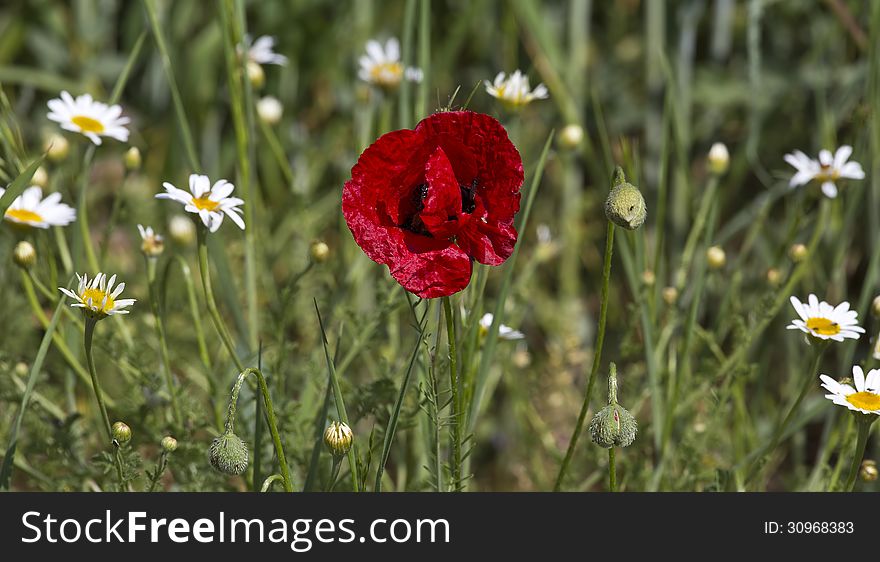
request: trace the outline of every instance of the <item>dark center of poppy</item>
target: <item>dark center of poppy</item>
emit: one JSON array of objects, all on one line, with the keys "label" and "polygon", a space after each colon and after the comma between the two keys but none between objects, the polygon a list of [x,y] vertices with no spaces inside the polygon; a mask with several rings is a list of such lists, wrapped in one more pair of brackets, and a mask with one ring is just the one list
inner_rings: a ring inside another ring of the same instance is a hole
[{"label": "dark center of poppy", "polygon": [[[424,208],[424,202],[428,195],[429,185],[425,182],[416,185],[412,192],[413,213],[400,224],[399,227],[416,234],[429,237],[433,237],[431,233],[426,228],[420,216],[420,214]],[[475,198],[478,185],[478,181],[475,177],[469,185],[463,184],[459,184],[462,203],[461,213],[470,214],[474,212],[476,208],[476,203]],[[453,221],[458,217],[450,215],[447,220]]]}]

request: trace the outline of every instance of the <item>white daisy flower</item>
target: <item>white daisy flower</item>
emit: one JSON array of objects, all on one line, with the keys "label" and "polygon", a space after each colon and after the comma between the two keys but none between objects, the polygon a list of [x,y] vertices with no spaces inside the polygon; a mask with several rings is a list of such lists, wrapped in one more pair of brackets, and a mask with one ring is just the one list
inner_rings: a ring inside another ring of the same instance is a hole
[{"label": "white daisy flower", "polygon": [[546,99],[549,95],[547,88],[541,83],[532,90],[529,83],[529,78],[517,69],[509,77],[503,72],[499,72],[492,83],[484,81],[487,92],[507,106],[513,108],[519,108],[528,104],[537,99]]},{"label": "white daisy flower", "polygon": [[245,230],[245,224],[241,216],[242,212],[239,206],[245,202],[241,199],[236,197],[229,197],[235,186],[223,178],[211,185],[208,176],[191,173],[189,177],[189,192],[179,189],[167,182],[162,183],[167,193],[156,194],[156,198],[173,200],[183,204],[186,211],[191,213],[198,214],[204,225],[212,232],[216,232],[222,223],[225,213],[240,229]]},{"label": "white daisy flower", "polygon": [[[525,338],[525,335],[521,332],[513,329],[508,326],[501,324],[499,327],[498,336],[500,339],[511,340],[520,340]],[[483,335],[487,334],[493,322],[494,317],[492,313],[487,313],[482,316],[479,323],[480,325],[480,330]]]},{"label": "white daisy flower", "polygon": [[116,275],[111,276],[108,282],[106,275],[99,272],[91,281],[86,274],[81,276],[77,274],[79,284],[76,292],[59,286],[61,292],[77,301],[70,306],[83,308],[85,314],[94,319],[99,320],[111,315],[122,314],[128,314],[130,310],[124,310],[135,303],[136,299],[117,299],[125,287],[125,283],[120,283],[114,288]]},{"label": "white daisy flower", "polygon": [[399,41],[393,37],[387,40],[384,47],[377,41],[371,40],[366,43],[366,55],[362,55],[359,59],[359,67],[358,77],[364,81],[388,89],[397,88],[403,79],[415,82],[421,82],[423,75],[421,69],[412,67],[406,68],[402,65]]},{"label": "white daisy flower", "polygon": [[274,52],[275,38],[271,36],[262,36],[251,42],[250,36],[246,35],[244,39],[244,43],[247,48],[247,55],[249,60],[261,65],[265,64],[286,65],[288,58],[285,56]]},{"label": "white daisy flower", "polygon": [[148,257],[156,257],[162,254],[164,247],[164,237],[154,232],[153,228],[149,226],[145,227],[140,224],[137,225],[142,240],[141,249],[142,253]]},{"label": "white daisy flower", "polygon": [[854,388],[849,384],[839,382],[824,374],[819,374],[823,387],[831,393],[824,396],[834,403],[845,407],[850,410],[867,414],[880,414],[880,370],[876,369],[870,370],[866,376],[860,366],[856,365],[852,368]]},{"label": "white daisy flower", "polygon": [[[5,212],[4,219],[12,223],[25,226],[46,229],[52,226],[64,226],[74,221],[76,217],[76,211],[71,207],[61,202],[61,194],[57,192],[51,193],[44,199],[42,195],[42,189],[38,186],[32,186],[25,189],[23,193],[16,198]],[[6,190],[0,187],[0,197],[2,197]]]},{"label": "white daisy flower", "polygon": [[847,338],[858,339],[865,330],[858,325],[857,314],[856,310],[850,310],[850,304],[846,301],[834,307],[824,301],[820,302],[815,294],[810,294],[807,303],[803,303],[793,295],[790,299],[792,305],[801,318],[793,320],[787,328],[800,330],[814,337],[824,340],[829,339],[840,342]]},{"label": "white daisy flower", "polygon": [[75,99],[66,91],[62,91],[59,98],[49,100],[48,105],[50,111],[47,116],[50,120],[58,122],[63,129],[85,135],[96,145],[100,145],[102,141],[101,137],[108,136],[123,142],[128,141],[129,131],[125,126],[130,122],[129,117],[121,116],[123,108],[119,105],[109,106],[101,102],[95,101],[90,94],[82,94]]},{"label": "white daisy flower", "polygon": [[835,198],[838,193],[836,181],[840,179],[865,179],[865,174],[859,162],[847,161],[852,153],[852,146],[844,145],[837,149],[833,156],[829,150],[824,149],[820,151],[818,160],[810,158],[799,149],[790,154],[786,154],[784,158],[786,162],[793,166],[797,171],[791,179],[789,184],[792,188],[807,184],[812,181],[820,182],[822,191],[828,198]]}]

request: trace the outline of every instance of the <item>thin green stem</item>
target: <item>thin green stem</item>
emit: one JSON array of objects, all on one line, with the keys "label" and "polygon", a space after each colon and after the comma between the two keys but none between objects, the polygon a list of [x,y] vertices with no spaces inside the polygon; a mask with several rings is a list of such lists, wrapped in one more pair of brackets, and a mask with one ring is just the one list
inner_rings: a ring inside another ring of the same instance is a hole
[{"label": "thin green stem", "polygon": [[84,348],[86,356],[88,369],[91,379],[92,385],[102,417],[109,442],[113,442],[111,423],[103,397],[93,358],[92,349],[93,336],[97,320],[91,318],[86,320],[84,332]]},{"label": "thin green stem", "polygon": [[590,404],[591,393],[599,367],[604,343],[608,303],[608,294],[612,259],[615,224],[608,220],[601,292],[601,299],[598,331],[591,370],[582,406],[565,455],[555,482],[554,491],[560,490],[586,419]]},{"label": "thin green stem", "polygon": [[862,414],[863,418],[858,420],[858,434],[856,446],[853,458],[845,485],[844,490],[850,492],[854,490],[855,483],[865,451],[872,423],[877,416],[870,415],[872,419],[865,419],[867,415]]},{"label": "thin green stem", "polygon": [[609,492],[617,492],[616,464],[615,466],[615,452],[614,447],[608,448],[609,466]]},{"label": "thin green stem", "polygon": [[447,296],[442,298],[448,342],[449,368],[452,399],[451,403],[453,420],[451,425],[452,455],[452,478],[453,490],[459,490],[461,485],[461,467],[462,457],[461,448],[462,444],[461,437],[461,409],[457,357],[455,323],[450,298]]}]

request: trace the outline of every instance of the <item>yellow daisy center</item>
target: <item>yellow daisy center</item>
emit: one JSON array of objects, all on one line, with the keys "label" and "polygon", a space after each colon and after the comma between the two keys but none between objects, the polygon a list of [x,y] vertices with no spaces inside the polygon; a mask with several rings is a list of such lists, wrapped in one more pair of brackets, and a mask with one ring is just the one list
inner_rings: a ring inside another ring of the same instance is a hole
[{"label": "yellow daisy center", "polygon": [[101,122],[93,118],[86,116],[79,115],[74,117],[70,120],[80,128],[83,133],[94,133],[99,134],[104,132],[105,128]]},{"label": "yellow daisy center", "polygon": [[400,82],[403,72],[403,66],[397,62],[391,62],[389,63],[383,63],[374,65],[370,71],[370,75],[373,81],[381,85],[386,85],[393,86]]},{"label": "yellow daisy center", "polygon": [[876,394],[862,391],[864,392],[857,392],[846,396],[846,400],[855,407],[866,410],[880,410],[880,394]]},{"label": "yellow daisy center", "polygon": [[5,216],[20,222],[29,223],[37,223],[43,221],[43,217],[37,213],[29,210],[21,209],[8,209]]},{"label": "yellow daisy center", "polygon": [[838,334],[841,330],[840,325],[826,318],[818,317],[814,318],[810,318],[805,322],[808,329],[817,334],[827,336],[832,336]]},{"label": "yellow daisy center", "polygon": [[195,196],[192,200],[193,205],[198,209],[201,210],[213,211],[219,206],[219,202],[214,201],[209,199],[208,195],[205,195],[196,199]]},{"label": "yellow daisy center", "polygon": [[[114,301],[112,296],[97,288],[88,288],[82,292],[80,296],[84,303],[88,304],[90,298],[95,309],[106,313],[114,308]],[[102,306],[105,295],[107,299],[106,303]]]},{"label": "yellow daisy center", "polygon": [[824,165],[820,165],[820,171],[816,174],[815,179],[820,182],[831,181],[835,181],[840,178],[840,173],[838,169],[832,169],[831,165],[826,165],[822,164]]}]

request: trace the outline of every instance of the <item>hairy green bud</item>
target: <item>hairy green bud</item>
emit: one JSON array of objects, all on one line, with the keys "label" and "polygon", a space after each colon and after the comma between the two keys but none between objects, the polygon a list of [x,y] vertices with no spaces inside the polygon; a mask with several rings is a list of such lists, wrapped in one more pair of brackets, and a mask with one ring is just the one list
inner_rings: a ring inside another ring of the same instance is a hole
[{"label": "hairy green bud", "polygon": [[247,469],[249,456],[247,444],[233,433],[225,433],[212,441],[209,451],[210,461],[212,466],[221,472],[231,475],[240,475]]},{"label": "hairy green bud", "polygon": [[170,436],[164,436],[160,442],[160,445],[165,452],[169,453],[173,452],[177,449],[178,445],[178,441],[174,437]]},{"label": "hairy green bud", "polygon": [[634,442],[638,432],[637,422],[630,412],[617,403],[617,389],[616,364],[610,363],[608,405],[597,413],[591,421],[589,428],[592,441],[603,448],[620,447],[627,447]]},{"label": "hairy green bud", "polygon": [[629,230],[635,230],[643,224],[647,215],[646,203],[638,188],[627,182],[622,167],[617,167],[614,179],[614,184],[605,204],[605,213],[607,218],[615,224]]},{"label": "hairy green bud", "polygon": [[112,426],[112,435],[114,440],[121,444],[125,444],[129,442],[132,436],[132,431],[128,425],[121,421],[117,421]]}]

